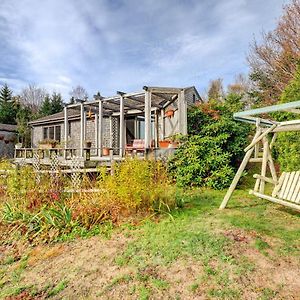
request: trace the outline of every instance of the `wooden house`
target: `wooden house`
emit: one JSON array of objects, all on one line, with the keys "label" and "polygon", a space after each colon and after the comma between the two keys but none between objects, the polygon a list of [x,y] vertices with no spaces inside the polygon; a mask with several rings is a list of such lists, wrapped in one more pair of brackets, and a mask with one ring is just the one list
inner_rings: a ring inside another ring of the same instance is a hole
[{"label": "wooden house", "polygon": [[[39,153],[42,161],[46,163],[50,152],[54,152],[59,156],[61,164],[69,165],[71,157],[76,157],[81,160],[84,166],[111,162],[111,160],[120,160],[127,154],[147,155],[151,153],[156,156],[164,155],[169,151],[172,138],[178,134],[187,135],[187,108],[198,101],[202,101],[195,87],[180,88],[166,87],[150,87],[144,86],[141,91],[131,93],[119,92],[113,97],[102,97],[96,94],[93,100],[82,101],[78,100],[73,104],[66,105],[62,112],[38,119],[29,123],[32,129],[32,148],[16,150],[16,160],[24,159],[29,163],[33,157],[34,153]],[[53,143],[45,147],[47,141]]]}]

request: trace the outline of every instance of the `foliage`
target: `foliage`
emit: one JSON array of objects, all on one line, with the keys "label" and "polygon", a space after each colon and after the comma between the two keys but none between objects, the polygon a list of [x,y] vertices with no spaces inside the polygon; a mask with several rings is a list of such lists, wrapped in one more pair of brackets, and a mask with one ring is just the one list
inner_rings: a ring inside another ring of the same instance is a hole
[{"label": "foliage", "polygon": [[16,118],[17,110],[16,103],[13,101],[12,92],[9,88],[7,84],[6,84],[1,88],[0,93],[0,123],[11,124],[16,124]]},{"label": "foliage", "polygon": [[300,39],[299,35],[300,25],[300,0],[292,0],[289,4],[284,7],[283,14],[279,19],[277,26],[273,31],[262,34],[261,42],[254,41],[251,47],[248,59],[251,70],[251,78],[256,85],[256,94],[263,103],[277,102],[280,97],[282,92],[289,83],[294,77],[295,71],[300,60]]},{"label": "foliage", "polygon": [[[275,145],[275,152],[281,167],[285,171],[291,171],[300,170],[300,146],[299,148],[300,140],[300,132],[288,132],[284,133],[279,133]],[[280,102],[283,103],[295,101],[299,101],[300,97],[300,65],[299,65],[294,79],[288,85],[283,92],[281,96]],[[277,113],[273,115],[279,121],[293,120],[292,119],[298,118],[300,117],[291,113]]]},{"label": "foliage", "polygon": [[103,231],[98,228],[102,224],[121,222],[122,218],[140,215],[140,218],[147,217],[157,213],[170,213],[171,209],[182,205],[182,197],[175,187],[171,186],[164,166],[154,161],[143,161],[130,159],[114,166],[113,175],[108,174],[106,169],[99,170],[100,174],[96,181],[84,176],[81,189],[96,189],[94,193],[77,193],[71,194],[63,191],[70,189],[70,179],[60,176],[54,180],[47,174],[41,174],[41,179],[38,185],[32,177],[33,171],[31,167],[14,168],[6,162],[1,163],[1,170],[7,170],[7,176],[0,178],[1,195],[0,206],[0,223],[20,234],[30,241],[41,242],[64,239],[68,236],[88,235],[88,231],[96,233]]},{"label": "foliage", "polygon": [[239,110],[243,107],[242,95],[230,94],[224,103],[216,103],[202,104],[191,109],[188,113],[188,130],[190,135],[180,146],[173,157],[169,161],[169,170],[179,185],[180,186],[206,186],[218,189],[224,188],[231,182],[235,169],[239,160],[243,154],[243,149],[247,141],[247,136],[249,132],[249,126],[235,122],[232,117],[232,112]]},{"label": "foliage", "polygon": [[53,114],[59,112],[63,110],[63,103],[62,98],[60,93],[53,92],[53,93],[50,98],[49,94],[47,94],[42,102],[39,112],[40,117],[41,116],[45,116]]}]

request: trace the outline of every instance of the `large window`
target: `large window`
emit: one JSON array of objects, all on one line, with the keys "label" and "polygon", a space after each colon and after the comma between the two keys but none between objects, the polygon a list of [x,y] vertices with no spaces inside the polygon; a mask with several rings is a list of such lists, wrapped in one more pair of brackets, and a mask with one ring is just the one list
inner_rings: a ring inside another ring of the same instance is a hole
[{"label": "large window", "polygon": [[61,140],[61,126],[59,125],[57,126],[53,126],[43,127],[43,139],[48,139],[55,140],[60,142]]}]

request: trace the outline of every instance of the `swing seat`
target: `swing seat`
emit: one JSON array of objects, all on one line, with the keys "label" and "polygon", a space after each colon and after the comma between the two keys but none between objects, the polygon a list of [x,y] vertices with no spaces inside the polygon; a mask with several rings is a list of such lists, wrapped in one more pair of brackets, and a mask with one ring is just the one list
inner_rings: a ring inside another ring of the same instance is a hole
[{"label": "swing seat", "polygon": [[252,190],[251,189],[249,193],[254,195],[260,198],[268,200],[272,202],[286,206],[294,209],[300,211],[300,171],[296,171],[292,172],[283,172],[280,177],[278,181],[275,181],[269,178],[256,174],[255,173],[254,178],[267,182],[274,184],[274,188],[271,196]]}]

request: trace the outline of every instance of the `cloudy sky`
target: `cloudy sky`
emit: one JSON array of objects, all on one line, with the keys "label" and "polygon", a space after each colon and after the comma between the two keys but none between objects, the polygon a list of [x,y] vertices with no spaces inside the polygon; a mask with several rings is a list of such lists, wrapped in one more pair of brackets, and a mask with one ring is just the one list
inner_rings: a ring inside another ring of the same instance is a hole
[{"label": "cloudy sky", "polygon": [[79,84],[85,87],[91,96],[98,90],[104,95],[113,95],[116,90],[129,91],[140,90],[143,85],[167,86],[176,86],[181,87],[195,85],[203,93],[210,79],[221,77],[226,85],[233,80],[236,74],[247,71],[246,55],[254,36],[259,38],[261,32],[273,29],[282,11],[282,5],[288,1],[281,0],[126,0],[0,0],[0,84],[7,83],[17,92],[30,83],[61,92],[67,97],[71,87]]}]

